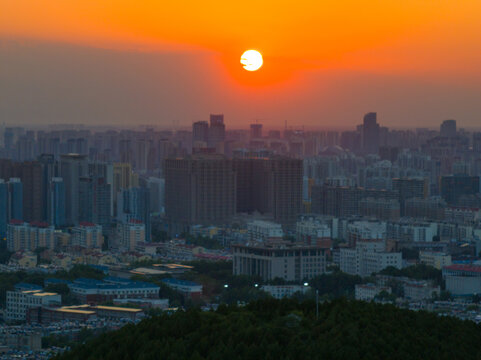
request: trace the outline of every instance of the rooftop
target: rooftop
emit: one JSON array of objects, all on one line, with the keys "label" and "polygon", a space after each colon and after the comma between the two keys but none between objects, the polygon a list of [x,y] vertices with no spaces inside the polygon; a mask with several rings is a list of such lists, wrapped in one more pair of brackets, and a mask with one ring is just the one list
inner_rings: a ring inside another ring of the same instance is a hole
[{"label": "rooftop", "polygon": [[481,265],[474,265],[458,264],[454,264],[452,265],[446,266],[442,269],[445,269],[455,271],[459,271],[472,272],[481,273]]}]

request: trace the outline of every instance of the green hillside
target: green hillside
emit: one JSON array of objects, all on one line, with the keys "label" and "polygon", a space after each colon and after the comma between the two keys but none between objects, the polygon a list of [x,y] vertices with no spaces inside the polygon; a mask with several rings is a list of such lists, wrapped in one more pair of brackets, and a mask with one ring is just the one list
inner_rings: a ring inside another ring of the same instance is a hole
[{"label": "green hillside", "polygon": [[439,317],[431,313],[402,310],[390,305],[382,305],[352,301],[342,299],[319,305],[319,320],[316,319],[314,302],[299,303],[289,300],[264,300],[252,303],[245,307],[222,307],[216,312],[203,312],[194,310],[147,319],[135,326],[129,325],[116,332],[107,333],[62,355],[57,359],[133,359],[231,359],[300,359],[403,359],[481,359],[481,327],[472,322],[446,317]]}]

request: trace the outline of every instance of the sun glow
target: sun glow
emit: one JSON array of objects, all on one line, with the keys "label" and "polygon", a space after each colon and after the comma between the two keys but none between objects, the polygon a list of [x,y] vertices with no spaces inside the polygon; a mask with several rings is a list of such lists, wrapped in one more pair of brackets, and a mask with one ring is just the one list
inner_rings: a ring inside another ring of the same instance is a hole
[{"label": "sun glow", "polygon": [[261,53],[255,50],[248,50],[243,53],[241,57],[240,62],[243,66],[244,69],[248,71],[255,71],[262,67],[263,63],[263,59]]}]

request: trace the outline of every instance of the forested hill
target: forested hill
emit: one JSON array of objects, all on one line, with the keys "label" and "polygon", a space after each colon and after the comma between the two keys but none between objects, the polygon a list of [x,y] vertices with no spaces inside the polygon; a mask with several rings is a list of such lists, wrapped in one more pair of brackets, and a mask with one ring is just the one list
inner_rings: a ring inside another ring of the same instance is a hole
[{"label": "forested hill", "polygon": [[204,312],[193,310],[148,319],[135,326],[129,325],[115,332],[105,334],[62,355],[58,359],[116,359],[160,359],[164,360],[193,359],[271,359],[275,360],[288,359],[384,359],[450,359],[481,359],[481,327],[472,322],[464,321],[448,317],[439,317],[431,313],[402,310],[390,305],[382,305],[345,300],[341,299],[320,305],[318,321],[315,314],[314,302],[298,303],[291,300],[264,300],[252,303],[245,307],[222,307],[216,312]]}]

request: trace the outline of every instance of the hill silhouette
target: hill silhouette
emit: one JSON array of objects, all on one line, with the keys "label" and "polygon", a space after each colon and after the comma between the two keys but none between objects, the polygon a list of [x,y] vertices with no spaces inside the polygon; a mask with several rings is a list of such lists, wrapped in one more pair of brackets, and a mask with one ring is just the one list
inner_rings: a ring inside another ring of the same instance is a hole
[{"label": "hill silhouette", "polygon": [[474,323],[450,317],[440,317],[432,313],[403,310],[390,305],[382,305],[341,299],[319,305],[319,318],[316,319],[315,302],[299,303],[293,300],[278,300],[268,299],[251,303],[244,307],[221,307],[215,312],[205,312],[194,310],[149,318],[136,325],[128,325],[117,331],[104,334],[57,357],[57,359],[116,359],[164,359],[230,359],[276,359],[372,359],[481,359],[481,327]]}]

